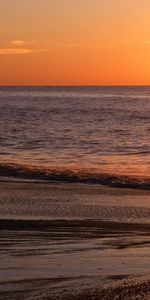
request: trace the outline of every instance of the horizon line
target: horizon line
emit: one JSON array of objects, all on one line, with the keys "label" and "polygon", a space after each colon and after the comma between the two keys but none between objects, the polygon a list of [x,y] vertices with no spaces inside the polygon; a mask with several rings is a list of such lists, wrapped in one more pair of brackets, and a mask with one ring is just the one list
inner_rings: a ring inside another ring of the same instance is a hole
[{"label": "horizon line", "polygon": [[150,84],[117,84],[119,85],[112,84],[96,85],[90,84],[92,85],[66,85],[68,84],[60,85],[39,85],[33,84],[27,85],[29,84],[15,85],[10,84],[6,85],[0,85],[0,88],[5,87],[150,87]]}]

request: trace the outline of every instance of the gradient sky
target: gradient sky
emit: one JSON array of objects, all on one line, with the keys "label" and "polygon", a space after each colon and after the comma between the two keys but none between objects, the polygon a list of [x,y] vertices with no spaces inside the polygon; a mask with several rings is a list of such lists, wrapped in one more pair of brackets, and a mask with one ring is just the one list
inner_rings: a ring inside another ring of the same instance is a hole
[{"label": "gradient sky", "polygon": [[150,84],[150,0],[0,0],[0,85],[123,85]]}]

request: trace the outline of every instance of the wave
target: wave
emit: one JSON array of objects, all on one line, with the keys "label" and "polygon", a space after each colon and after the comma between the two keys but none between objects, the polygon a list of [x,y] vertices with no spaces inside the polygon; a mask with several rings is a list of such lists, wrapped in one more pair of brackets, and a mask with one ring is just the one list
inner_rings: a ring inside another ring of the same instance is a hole
[{"label": "wave", "polygon": [[118,174],[112,174],[86,169],[79,169],[47,168],[37,167],[12,164],[0,164],[0,173],[1,181],[16,180],[21,179],[19,180],[38,181],[54,182],[71,183],[97,184],[112,186],[115,187],[130,188],[145,189],[150,190],[150,177],[126,175]]}]

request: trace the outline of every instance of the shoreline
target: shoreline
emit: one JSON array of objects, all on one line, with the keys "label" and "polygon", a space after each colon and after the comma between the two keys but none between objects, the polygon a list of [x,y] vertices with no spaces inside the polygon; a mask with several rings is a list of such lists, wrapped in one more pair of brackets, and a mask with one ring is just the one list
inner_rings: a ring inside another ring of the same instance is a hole
[{"label": "shoreline", "polygon": [[77,184],[72,185],[55,184],[49,185],[45,184],[11,183],[0,183],[0,262],[1,266],[0,279],[0,300],[16,300],[20,299],[29,300],[33,299],[42,300],[97,300],[101,299],[108,300],[134,300],[138,299],[149,300],[150,294],[149,252],[150,240],[150,225],[149,218],[150,212],[149,191],[113,188],[109,187]]},{"label": "shoreline", "polygon": [[106,300],[116,300],[120,299],[127,300],[150,300],[150,281],[147,275],[145,279],[141,278],[139,274],[139,276],[111,276],[107,278],[100,278],[96,277],[84,279],[82,278],[76,278],[44,279],[40,278],[35,280],[25,280],[5,282],[0,282],[1,291],[0,292],[0,300],[13,300],[22,299],[27,300],[34,299],[41,300],[39,299],[50,300],[97,300],[101,299]]}]

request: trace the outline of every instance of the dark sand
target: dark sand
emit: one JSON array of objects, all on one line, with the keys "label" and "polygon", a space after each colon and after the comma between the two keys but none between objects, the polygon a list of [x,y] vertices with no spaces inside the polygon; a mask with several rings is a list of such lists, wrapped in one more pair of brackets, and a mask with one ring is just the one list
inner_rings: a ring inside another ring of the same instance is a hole
[{"label": "dark sand", "polygon": [[58,185],[19,183],[0,183],[0,266],[0,299],[22,299],[62,299],[66,300],[95,299],[132,299],[150,299],[150,202],[150,191],[142,191],[110,188],[95,186],[75,185]]}]

